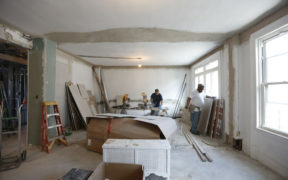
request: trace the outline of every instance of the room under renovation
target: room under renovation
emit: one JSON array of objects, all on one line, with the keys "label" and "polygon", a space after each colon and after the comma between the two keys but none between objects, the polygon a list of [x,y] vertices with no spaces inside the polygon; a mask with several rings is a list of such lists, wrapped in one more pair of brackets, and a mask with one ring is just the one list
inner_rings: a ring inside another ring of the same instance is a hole
[{"label": "room under renovation", "polygon": [[159,0],[155,1],[141,0],[81,0],[63,0],[59,1],[45,0],[0,0],[0,180],[203,180],[281,180],[288,179],[288,37],[288,0]]}]

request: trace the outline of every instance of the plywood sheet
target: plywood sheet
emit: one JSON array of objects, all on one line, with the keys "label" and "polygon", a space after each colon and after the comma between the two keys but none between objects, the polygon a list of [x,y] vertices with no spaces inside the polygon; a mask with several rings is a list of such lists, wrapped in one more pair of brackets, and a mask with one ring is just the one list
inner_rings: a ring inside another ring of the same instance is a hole
[{"label": "plywood sheet", "polygon": [[84,85],[82,84],[77,84],[81,97],[87,100],[89,99],[89,96],[86,90]]},{"label": "plywood sheet", "polygon": [[91,111],[90,107],[87,100],[81,96],[79,89],[77,85],[72,85],[68,87],[70,88],[69,89],[77,106],[78,110],[79,110],[82,117],[86,123],[87,125],[86,118],[87,117],[89,117],[94,115]]},{"label": "plywood sheet", "polygon": [[212,98],[205,98],[204,100],[205,102],[201,112],[199,121],[197,129],[200,133],[206,135],[207,131],[207,129],[209,121],[212,108],[213,100]]}]

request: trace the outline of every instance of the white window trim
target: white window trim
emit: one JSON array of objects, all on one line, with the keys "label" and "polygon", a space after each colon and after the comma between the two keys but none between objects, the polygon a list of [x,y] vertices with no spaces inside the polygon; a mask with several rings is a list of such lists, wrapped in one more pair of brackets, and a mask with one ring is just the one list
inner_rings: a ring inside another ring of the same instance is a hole
[{"label": "white window trim", "polygon": [[265,98],[264,97],[260,98],[260,96],[264,94],[259,92],[259,89],[263,91],[263,87],[260,87],[260,85],[262,77],[262,73],[260,70],[262,69],[259,57],[261,57],[261,50],[258,48],[260,44],[259,44],[263,38],[267,39],[270,36],[274,36],[277,31],[281,28],[287,26],[288,22],[288,15],[287,15],[283,17],[252,34],[251,33],[250,40],[250,47],[251,73],[251,92],[253,96],[252,95],[251,102],[251,108],[252,106],[251,113],[251,120],[255,119],[255,121],[251,121],[252,133],[256,128],[256,130],[264,132],[280,137],[287,139],[288,139],[288,138],[287,134],[266,127],[262,127],[261,124],[261,120],[263,116],[264,110],[259,109],[265,107],[260,105],[263,103],[260,101]]},{"label": "white window trim", "polygon": [[[221,74],[220,72],[222,63],[221,62],[221,56],[220,51],[217,52],[211,55],[202,61],[194,65],[191,70],[192,74],[192,89],[195,90],[197,85],[195,83],[195,70],[201,66],[203,66],[209,63],[215,61],[213,60],[218,60],[218,67],[210,69],[206,71],[205,72],[205,73],[214,71],[217,70],[218,70],[218,98],[220,98],[221,94],[221,85],[222,83],[221,78]],[[204,72],[200,72],[202,73],[198,73],[197,76],[203,74],[204,74]]]}]

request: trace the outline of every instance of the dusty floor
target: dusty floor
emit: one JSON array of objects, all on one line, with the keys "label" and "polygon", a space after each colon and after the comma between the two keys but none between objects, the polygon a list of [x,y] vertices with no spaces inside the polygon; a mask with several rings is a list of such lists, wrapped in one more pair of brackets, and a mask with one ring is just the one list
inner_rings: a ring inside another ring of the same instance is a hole
[{"label": "dusty floor", "polygon": [[[254,180],[258,180],[284,179],[269,169],[240,152],[234,150],[229,147],[222,144],[203,137],[196,137],[198,141],[206,150],[212,158],[214,162],[201,162],[195,151],[185,138],[179,130],[173,137],[171,141],[172,148],[171,153],[171,180],[183,180],[187,179],[200,180],[208,180],[212,179],[227,180],[249,179]],[[90,151],[85,148],[85,143],[86,131],[78,131],[68,138],[70,145],[66,147],[62,145],[54,145],[52,153],[48,154],[40,151],[40,147],[29,147],[27,158],[27,160],[23,162],[19,168],[7,171],[0,172],[0,180],[27,180],[52,180],[60,178],[72,168],[80,168],[90,170],[94,170],[102,160],[102,156],[100,154]],[[205,144],[202,140],[209,143],[210,145]]]}]

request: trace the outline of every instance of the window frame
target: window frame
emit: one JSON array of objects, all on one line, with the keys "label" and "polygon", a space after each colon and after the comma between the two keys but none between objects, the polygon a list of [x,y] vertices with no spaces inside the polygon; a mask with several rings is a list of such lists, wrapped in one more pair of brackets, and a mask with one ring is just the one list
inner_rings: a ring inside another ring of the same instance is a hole
[{"label": "window frame", "polygon": [[[204,81],[206,84],[206,74],[216,71],[218,71],[218,93],[217,98],[220,98],[221,92],[221,72],[220,74],[221,66],[220,51],[217,52],[211,55],[202,61],[198,63],[192,67],[192,71],[191,71],[193,76],[192,81],[193,82],[192,85],[193,90],[197,88],[197,84],[195,84],[195,78],[198,76],[203,75]],[[218,66],[208,70],[205,69],[205,66],[212,62],[216,61],[217,59],[218,61]],[[195,72],[199,67],[203,67],[204,69],[204,71],[200,73],[196,74]],[[206,93],[206,91],[204,87],[204,92],[208,95],[210,95]]]},{"label": "window frame", "polygon": [[257,37],[255,42],[256,50],[256,69],[257,75],[256,80],[256,84],[257,106],[257,116],[258,116],[256,124],[256,128],[268,132],[288,138],[288,133],[265,126],[265,108],[267,100],[267,94],[265,91],[267,90],[268,86],[274,85],[287,84],[288,86],[288,81],[281,81],[267,82],[267,58],[265,57],[266,51],[266,46],[264,46],[264,43],[280,36],[284,33],[287,34],[288,32],[288,24],[286,24],[271,31],[265,33],[265,34],[258,38]]}]

